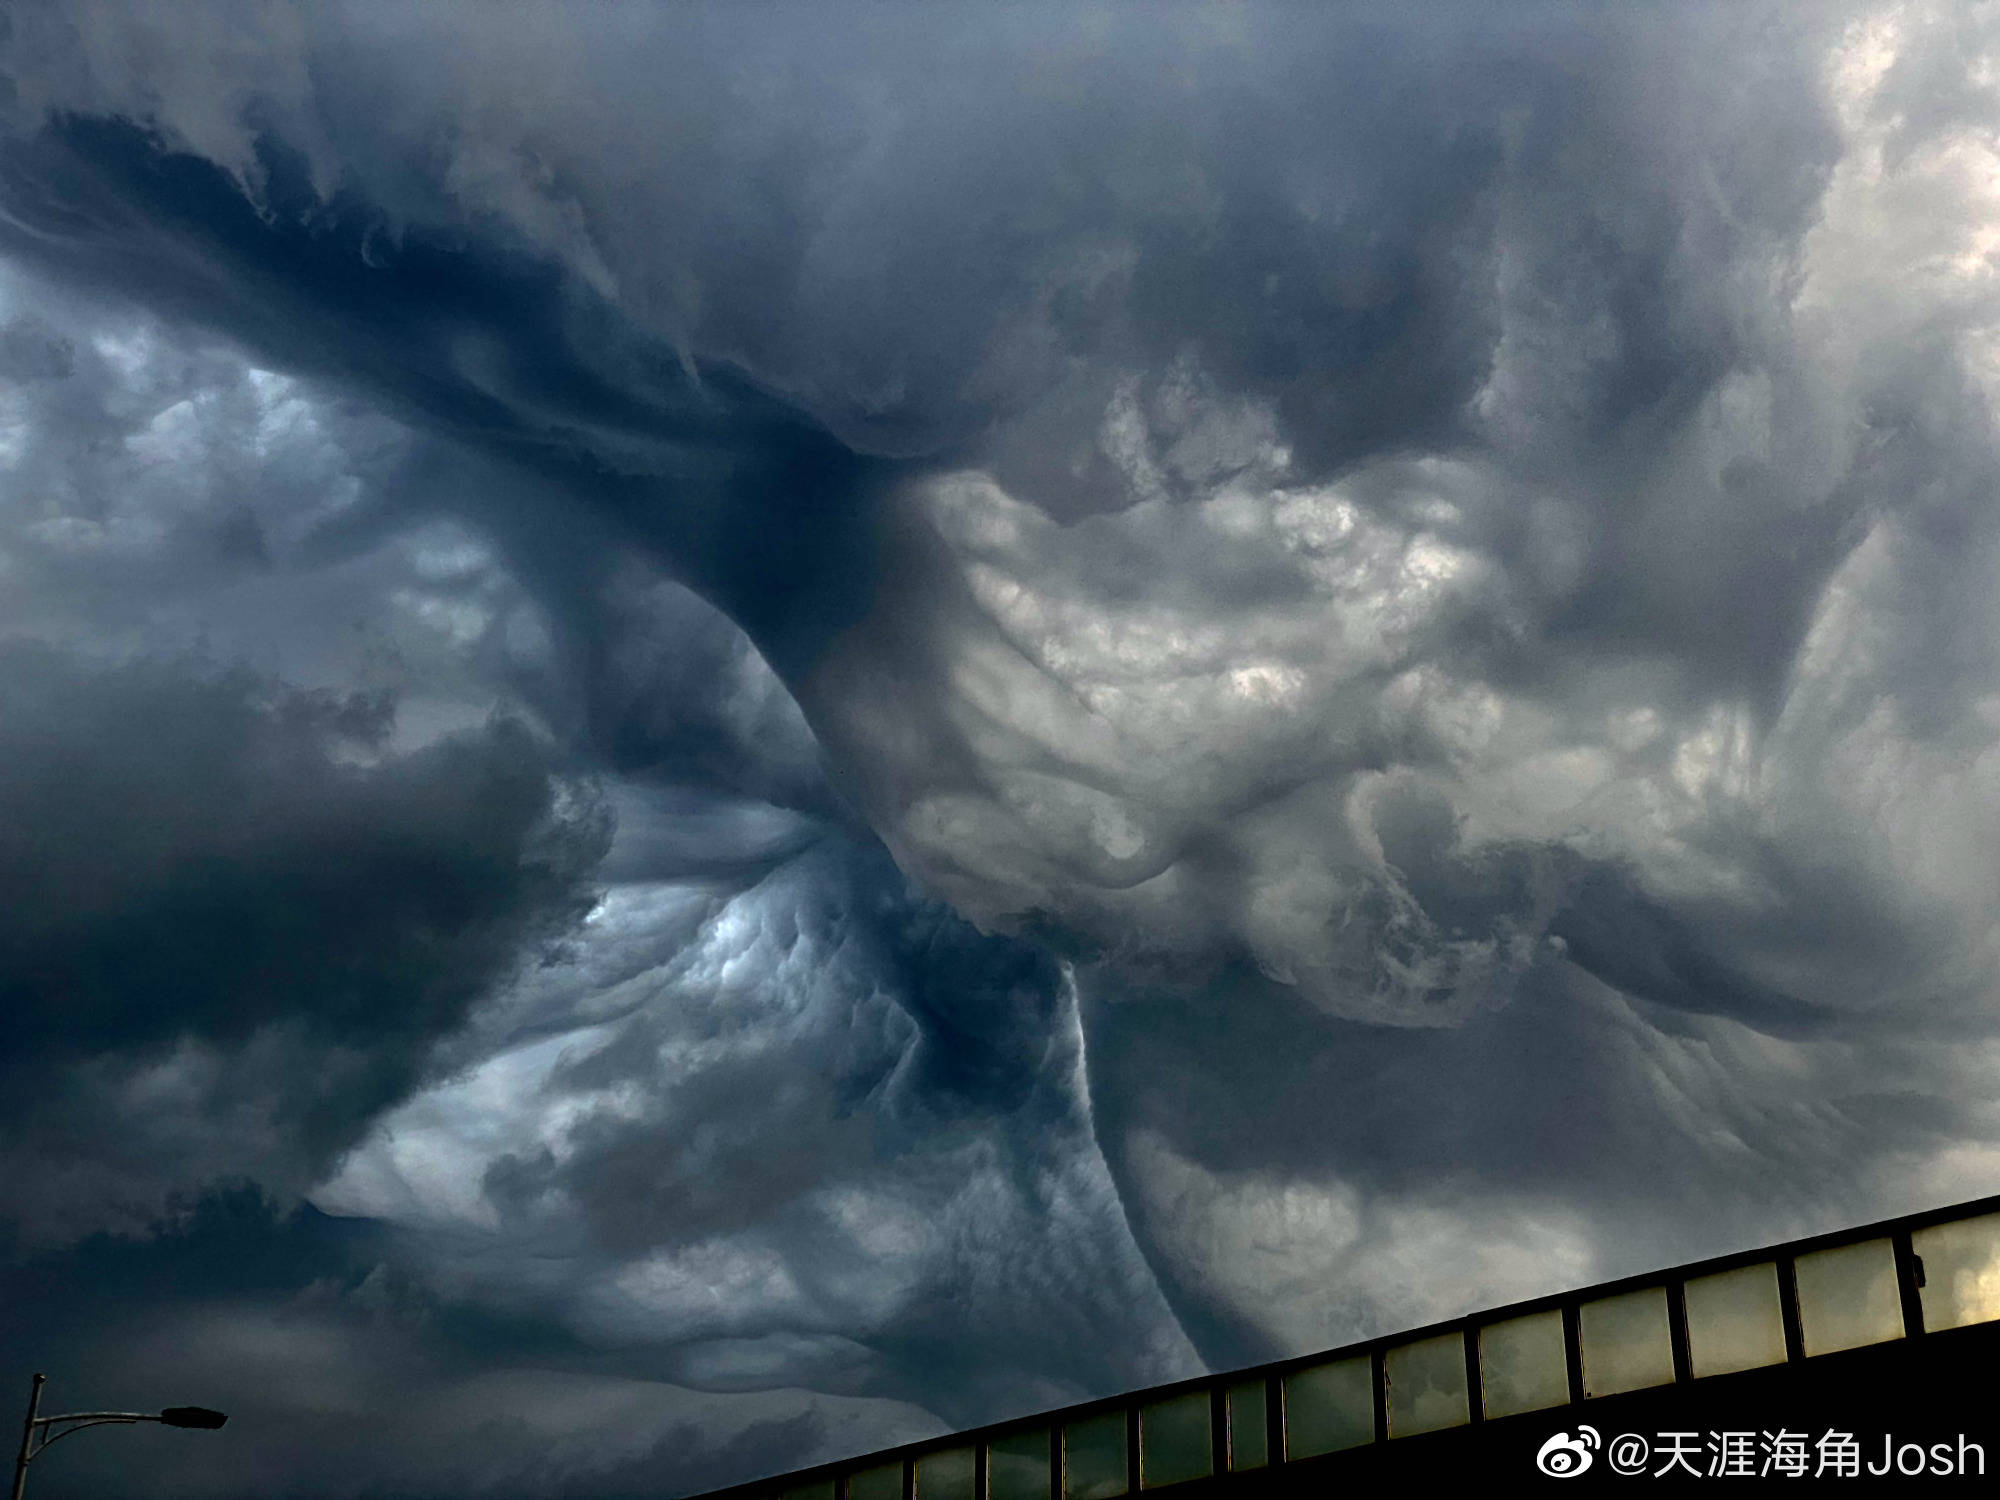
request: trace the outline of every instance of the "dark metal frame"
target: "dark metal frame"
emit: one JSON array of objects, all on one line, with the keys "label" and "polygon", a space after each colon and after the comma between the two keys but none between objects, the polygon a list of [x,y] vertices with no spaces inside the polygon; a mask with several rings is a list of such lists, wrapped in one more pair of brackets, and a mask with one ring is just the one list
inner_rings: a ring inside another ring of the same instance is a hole
[{"label": "dark metal frame", "polygon": [[[1922,1307],[1923,1268],[1911,1245],[1914,1231],[2000,1211],[2000,1194],[1572,1289],[1326,1350],[1157,1386],[846,1459],[713,1492],[703,1500],[776,1500],[782,1493],[832,1481],[834,1500],[848,1500],[846,1476],[860,1469],[902,1463],[902,1500],[918,1500],[914,1463],[928,1453],[970,1446],[974,1451],[975,1500],[990,1500],[990,1444],[1016,1434],[1043,1429],[1050,1438],[1050,1500],[1065,1500],[1064,1429],[1087,1418],[1122,1410],[1126,1419],[1127,1495],[1139,1494],[1143,1479],[1139,1408],[1190,1392],[1207,1390],[1211,1405],[1211,1467],[1215,1476],[1235,1472],[1229,1432],[1228,1389],[1261,1378],[1265,1386],[1266,1468],[1287,1464],[1284,1377],[1322,1364],[1366,1354],[1370,1361],[1374,1404],[1373,1442],[1390,1441],[1383,1359],[1388,1350],[1431,1337],[1459,1333],[1465,1341],[1468,1425],[1485,1422],[1477,1337],[1483,1327],[1512,1318],[1551,1310],[1561,1312],[1569,1398],[1565,1403],[1542,1409],[1542,1415],[1586,1402],[1578,1312],[1583,1304],[1627,1292],[1659,1288],[1666,1292],[1675,1386],[1694,1381],[1685,1304],[1686,1282],[1714,1273],[1770,1262],[1776,1266],[1787,1365],[1806,1360],[1794,1265],[1801,1255],[1884,1238],[1891,1242],[1903,1321],[1902,1338],[1925,1335]],[[1397,1439],[1420,1442],[1422,1434]]]}]

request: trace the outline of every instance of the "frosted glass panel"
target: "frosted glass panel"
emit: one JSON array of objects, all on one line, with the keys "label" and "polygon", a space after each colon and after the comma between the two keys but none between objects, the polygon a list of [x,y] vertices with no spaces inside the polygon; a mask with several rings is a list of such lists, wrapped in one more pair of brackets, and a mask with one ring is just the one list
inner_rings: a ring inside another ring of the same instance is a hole
[{"label": "frosted glass panel", "polygon": [[1047,1428],[1035,1428],[996,1439],[989,1445],[988,1476],[990,1500],[1050,1500],[1050,1434]]},{"label": "frosted glass panel", "polygon": [[1125,1493],[1129,1487],[1127,1464],[1126,1413],[1118,1409],[1066,1425],[1064,1432],[1064,1488],[1066,1500],[1100,1500]]},{"label": "frosted glass panel", "polygon": [[899,1461],[892,1464],[880,1465],[860,1470],[849,1475],[847,1481],[847,1500],[902,1500],[903,1480],[903,1467]]},{"label": "frosted glass panel", "polygon": [[1389,1348],[1384,1357],[1388,1433],[1394,1438],[1465,1424],[1469,1420],[1464,1337],[1455,1332]]},{"label": "frosted glass panel", "polygon": [[1231,1470],[1241,1471],[1265,1467],[1268,1462],[1267,1393],[1265,1380],[1257,1379],[1234,1384],[1228,1388],[1227,1401]]},{"label": "frosted glass panel", "polygon": [[1140,1461],[1142,1489],[1152,1489],[1209,1476],[1213,1472],[1211,1403],[1209,1392],[1204,1389],[1140,1407]]},{"label": "frosted glass panel", "polygon": [[1776,1265],[1768,1261],[1693,1279],[1684,1284],[1691,1372],[1697,1378],[1783,1363],[1786,1353]]},{"label": "frosted glass panel", "polygon": [[1561,1312],[1554,1310],[1508,1319],[1479,1330],[1479,1347],[1483,1408],[1485,1416],[1493,1418],[1546,1409],[1569,1401],[1568,1375]]},{"label": "frosted glass panel", "polygon": [[1653,1287],[1583,1304],[1578,1315],[1585,1396],[1599,1397],[1673,1382],[1674,1372],[1665,1287]]},{"label": "frosted glass panel", "polygon": [[922,1455],[916,1460],[914,1477],[917,1500],[974,1500],[975,1450],[969,1446],[951,1448]]},{"label": "frosted glass panel", "polygon": [[1924,1283],[1920,1292],[1926,1329],[1939,1330],[2000,1319],[2000,1212],[1914,1231],[1911,1244],[1923,1267]]},{"label": "frosted glass panel", "polygon": [[1892,1245],[1887,1238],[1801,1255],[1794,1264],[1805,1354],[1811,1356],[1899,1338],[1904,1332]]},{"label": "frosted glass panel", "polygon": [[1295,1371],[1283,1378],[1286,1458],[1295,1459],[1339,1450],[1374,1441],[1374,1410],[1371,1362],[1365,1354]]}]

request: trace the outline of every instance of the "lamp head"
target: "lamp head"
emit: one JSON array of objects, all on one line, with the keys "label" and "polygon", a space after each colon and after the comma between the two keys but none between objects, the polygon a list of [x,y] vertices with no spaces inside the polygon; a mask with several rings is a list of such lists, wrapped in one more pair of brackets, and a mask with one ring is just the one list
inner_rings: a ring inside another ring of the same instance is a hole
[{"label": "lamp head", "polygon": [[161,1422],[170,1426],[200,1429],[219,1429],[227,1422],[227,1415],[221,1412],[194,1406],[164,1408],[159,1414]]}]

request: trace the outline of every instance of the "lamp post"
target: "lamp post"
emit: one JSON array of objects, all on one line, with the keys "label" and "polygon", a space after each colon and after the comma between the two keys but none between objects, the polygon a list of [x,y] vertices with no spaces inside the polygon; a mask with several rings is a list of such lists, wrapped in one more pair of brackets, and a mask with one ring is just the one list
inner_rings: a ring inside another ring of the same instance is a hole
[{"label": "lamp post", "polygon": [[29,1463],[55,1441],[68,1434],[94,1425],[157,1422],[170,1426],[198,1429],[217,1429],[227,1421],[226,1414],[201,1407],[168,1407],[156,1413],[101,1412],[74,1413],[44,1417],[37,1414],[46,1376],[38,1372],[34,1376],[12,1488],[12,1500],[22,1500]]}]

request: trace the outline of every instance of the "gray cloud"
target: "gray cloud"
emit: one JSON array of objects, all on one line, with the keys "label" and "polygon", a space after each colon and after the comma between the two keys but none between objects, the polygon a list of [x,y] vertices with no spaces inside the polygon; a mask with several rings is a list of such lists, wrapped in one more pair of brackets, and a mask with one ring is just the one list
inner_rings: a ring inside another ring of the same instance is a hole
[{"label": "gray cloud", "polygon": [[326,1170],[373,1116],[416,1085],[426,1051],[524,951],[558,936],[588,905],[582,884],[602,847],[602,823],[557,801],[544,759],[522,728],[502,722],[404,756],[378,757],[394,705],[382,699],[317,697],[197,662],[144,660],[101,666],[31,642],[0,648],[0,687],[9,708],[0,736],[0,879],[7,915],[0,927],[13,1046],[9,1064],[10,1210],[31,1240],[73,1220],[90,1225],[158,1208],[163,1192],[250,1170],[297,1192]]},{"label": "gray cloud", "polygon": [[[493,27],[387,6],[32,12],[6,43],[5,243],[50,298],[0,335],[14,406],[6,543],[15,633],[93,643],[206,615],[316,690],[392,681],[429,726],[404,751],[502,702],[535,722],[568,765],[611,778],[614,894],[564,958],[426,1034],[435,1084],[378,1118],[318,1199],[406,1227],[392,1258],[423,1294],[518,1311],[634,1377],[739,1394],[785,1384],[920,1403],[948,1422],[1373,1330],[1555,1285],[1991,1187],[1995,933],[1994,328],[1991,27],[1961,6],[907,11],[522,7]],[[327,643],[350,606],[372,621],[359,666]]]},{"label": "gray cloud", "polygon": [[38,1489],[55,1495],[128,1491],[136,1477],[162,1494],[292,1492],[324,1496],[504,1495],[637,1495],[724,1482],[756,1463],[804,1463],[935,1425],[925,1413],[895,1403],[789,1391],[718,1396],[597,1364],[560,1331],[432,1296],[390,1265],[381,1232],[311,1212],[280,1213],[254,1189],[212,1193],[159,1225],[144,1242],[101,1235],[30,1261],[9,1279],[27,1297],[11,1298],[0,1327],[9,1347],[62,1350],[48,1393],[58,1410],[101,1404],[144,1409],[178,1398],[203,1401],[231,1414],[226,1438],[192,1446],[183,1435],[136,1428],[57,1448],[34,1474]]},{"label": "gray cloud", "polygon": [[[426,1274],[448,1284],[470,1277],[645,1369],[704,1388],[741,1390],[799,1378],[827,1391],[917,1399],[952,1422],[1183,1373],[1194,1358],[1133,1243],[1091,1130],[1073,993],[1047,954],[1005,938],[983,937],[936,903],[913,899],[879,853],[828,842],[737,894],[691,904],[671,887],[626,886],[613,894],[578,947],[579,967],[551,970],[463,1081],[394,1113],[315,1201],[338,1212],[421,1218],[449,1234]],[[631,955],[611,971],[587,967],[620,949]]]}]

